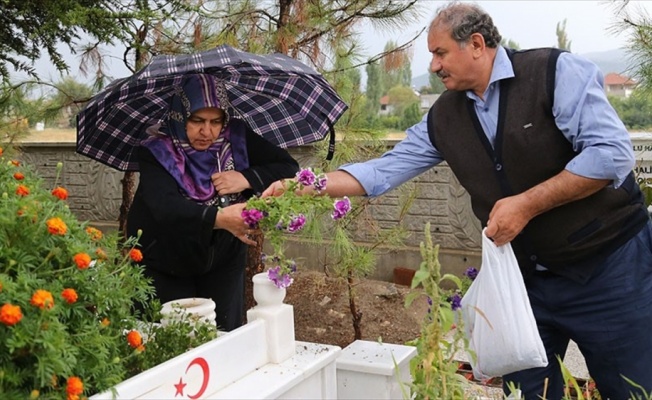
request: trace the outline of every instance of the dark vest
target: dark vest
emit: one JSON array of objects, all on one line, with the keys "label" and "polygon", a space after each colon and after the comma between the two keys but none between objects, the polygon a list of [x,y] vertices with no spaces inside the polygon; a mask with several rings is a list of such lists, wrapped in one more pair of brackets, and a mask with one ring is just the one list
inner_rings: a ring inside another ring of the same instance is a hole
[{"label": "dark vest", "polygon": [[[499,113],[494,150],[485,135],[474,109],[474,102],[462,91],[448,91],[442,94],[430,110],[428,117],[428,132],[433,145],[439,150],[461,184],[470,194],[474,214],[485,227],[489,214],[496,200],[521,193],[561,172],[569,161],[576,155],[571,144],[556,127],[552,111],[556,65],[560,51],[556,49],[535,49],[523,51],[508,51],[516,77],[500,81]],[[631,172],[625,183],[616,190],[609,186],[586,198],[555,208],[532,219],[512,244],[522,270],[527,277],[539,263],[556,273],[580,281],[587,281],[596,261],[606,256],[635,235],[649,219],[643,203],[643,196]]]}]

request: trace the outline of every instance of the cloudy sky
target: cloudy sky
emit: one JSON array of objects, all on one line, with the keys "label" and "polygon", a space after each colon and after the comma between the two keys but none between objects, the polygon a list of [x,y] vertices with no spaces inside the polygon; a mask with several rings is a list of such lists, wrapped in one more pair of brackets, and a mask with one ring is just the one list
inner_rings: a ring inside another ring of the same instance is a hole
[{"label": "cloudy sky", "polygon": [[[628,36],[624,34],[616,35],[611,29],[616,21],[613,1],[571,1],[491,0],[492,1],[475,1],[490,14],[503,37],[515,41],[522,48],[553,46],[557,44],[556,29],[557,23],[566,20],[566,31],[571,42],[571,50],[575,53],[583,54],[617,49],[626,46]],[[424,8],[423,18],[398,32],[384,33],[373,31],[370,27],[365,29],[364,42],[367,54],[372,55],[382,51],[387,41],[394,40],[400,43],[410,40],[418,31],[427,26],[437,10],[446,1],[419,0],[419,4]],[[426,33],[424,32],[415,43],[413,59],[413,77],[427,72],[430,56],[427,50]],[[627,8],[633,11],[641,9],[646,12],[652,11],[652,1],[631,1]]]},{"label": "cloudy sky", "polygon": [[[586,0],[576,1],[490,0],[476,2],[491,14],[502,36],[516,42],[523,48],[549,46],[556,45],[557,41],[555,30],[557,23],[566,19],[566,30],[571,41],[571,51],[581,54],[617,49],[625,46],[628,38],[623,34],[618,35],[609,30],[616,20],[613,1],[592,1]],[[424,9],[422,18],[396,32],[378,32],[369,27],[365,27],[362,34],[364,54],[369,57],[381,52],[388,40],[394,40],[400,43],[408,41],[419,31],[429,23],[435,12],[446,1],[430,0],[419,0],[419,5]],[[414,44],[413,69],[413,77],[426,73],[430,57],[427,48],[425,31]],[[117,78],[130,75],[120,60],[115,60],[108,65],[112,75]],[[652,1],[630,1],[629,7],[633,10],[641,9],[652,12]],[[38,71],[45,77],[55,75],[49,62],[40,60],[37,64]],[[78,75],[76,56],[69,54],[68,59],[74,76]],[[116,57],[121,57],[121,50],[117,50]]]}]

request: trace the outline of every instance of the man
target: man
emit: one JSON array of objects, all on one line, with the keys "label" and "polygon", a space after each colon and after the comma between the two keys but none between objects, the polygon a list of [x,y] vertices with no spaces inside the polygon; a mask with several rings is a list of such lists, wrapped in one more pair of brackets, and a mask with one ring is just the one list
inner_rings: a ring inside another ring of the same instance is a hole
[{"label": "man", "polygon": [[[649,394],[652,390],[652,277],[652,225],[633,175],[634,158],[629,134],[604,95],[602,74],[595,65],[580,57],[554,49],[511,51],[500,46],[501,37],[490,16],[475,4],[451,3],[440,9],[429,27],[428,46],[432,55],[431,70],[440,76],[447,89],[420,123],[407,130],[407,138],[381,157],[362,163],[346,165],[328,175],[327,194],[333,196],[356,195],[378,196],[445,160],[470,195],[474,212],[486,229],[486,233],[498,246],[511,242],[519,262],[542,339],[550,361],[548,366],[513,373],[502,378],[519,386],[527,400],[543,397],[545,378],[549,378],[545,395],[549,399],[561,399],[564,382],[555,355],[564,356],[570,338],[578,343],[603,399],[628,399],[632,393],[641,394],[624,377],[643,387]],[[263,195],[271,195],[283,186],[276,182]]]}]

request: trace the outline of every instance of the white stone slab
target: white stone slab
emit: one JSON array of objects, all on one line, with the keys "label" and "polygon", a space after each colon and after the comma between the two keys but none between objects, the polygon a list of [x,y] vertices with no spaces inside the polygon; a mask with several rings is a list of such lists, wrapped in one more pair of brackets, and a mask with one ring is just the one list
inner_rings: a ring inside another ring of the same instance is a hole
[{"label": "white stone slab", "polygon": [[405,384],[412,381],[409,366],[409,362],[417,353],[416,347],[367,341],[357,340],[344,349],[337,361],[337,399],[399,399],[404,398],[404,391],[409,394],[409,387]]},{"label": "white stone slab", "polygon": [[644,132],[634,132],[630,134],[632,145],[636,162],[634,169],[634,171],[637,177],[642,177],[648,179],[652,179],[652,133]]},{"label": "white stone slab", "polygon": [[[154,399],[187,397],[202,398],[207,393],[211,393],[227,386],[253,371],[268,363],[265,323],[261,321],[254,321],[221,336],[207,343],[129,379],[121,383],[115,387],[118,399]],[[114,399],[111,390],[91,397],[91,399]]]}]

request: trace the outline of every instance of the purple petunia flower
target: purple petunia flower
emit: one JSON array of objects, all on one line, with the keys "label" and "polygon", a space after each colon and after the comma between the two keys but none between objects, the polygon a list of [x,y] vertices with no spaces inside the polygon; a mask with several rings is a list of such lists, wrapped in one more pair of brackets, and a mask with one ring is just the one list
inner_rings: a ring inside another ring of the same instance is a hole
[{"label": "purple petunia flower", "polygon": [[473,267],[468,267],[464,273],[465,277],[466,275],[469,279],[473,280],[477,277],[478,271],[477,269]]},{"label": "purple petunia flower", "polygon": [[326,189],[327,180],[327,176],[325,174],[321,174],[316,177],[316,179],[314,183],[314,187],[317,192],[320,192]]},{"label": "purple petunia flower", "polygon": [[304,186],[310,186],[314,184],[316,179],[316,177],[311,168],[307,168],[299,171],[296,176],[298,183],[299,183]]},{"label": "purple petunia flower", "polygon": [[244,209],[241,214],[244,221],[249,227],[253,229],[258,227],[258,222],[266,216],[262,211],[255,209]]},{"label": "purple petunia flower", "polygon": [[293,278],[287,273],[283,273],[280,266],[275,266],[277,267],[271,268],[268,272],[268,278],[279,288],[286,288],[290,286],[293,282]]},{"label": "purple petunia flower", "polygon": [[451,304],[451,308],[453,311],[457,310],[461,308],[461,303],[462,297],[457,293],[453,294],[455,295],[449,297],[448,300]]},{"label": "purple petunia flower", "polygon": [[306,218],[303,214],[299,214],[298,216],[293,217],[288,225],[288,226],[287,230],[292,233],[292,232],[296,232],[302,229],[306,222]]},{"label": "purple petunia flower", "polygon": [[334,210],[331,216],[334,220],[342,219],[351,209],[351,205],[350,201],[348,197],[344,197],[343,199],[337,200],[334,204]]}]

